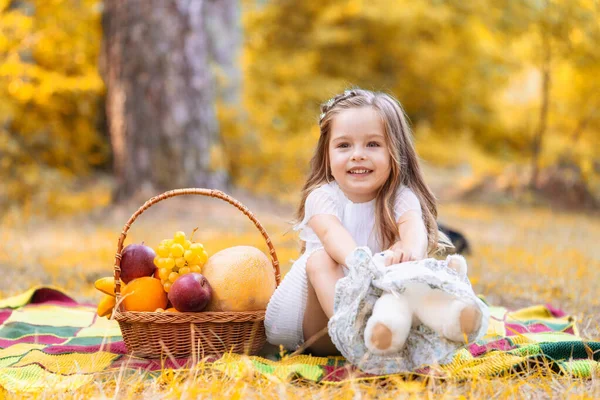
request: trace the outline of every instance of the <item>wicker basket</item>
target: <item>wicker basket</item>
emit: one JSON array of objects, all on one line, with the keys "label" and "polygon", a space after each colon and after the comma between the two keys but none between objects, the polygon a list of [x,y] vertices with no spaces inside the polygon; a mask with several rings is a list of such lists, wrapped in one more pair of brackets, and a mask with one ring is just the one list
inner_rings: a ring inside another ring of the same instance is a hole
[{"label": "wicker basket", "polygon": [[166,356],[177,357],[186,357],[192,355],[201,358],[211,355],[221,355],[227,352],[247,354],[257,354],[266,342],[264,323],[265,311],[239,312],[204,312],[190,313],[140,312],[125,311],[121,309],[120,266],[124,240],[131,225],[143,212],[156,203],[174,196],[187,195],[199,195],[219,198],[233,205],[251,220],[266,240],[269,249],[277,286],[280,282],[279,263],[272,242],[261,224],[249,210],[237,200],[218,190],[195,188],[188,188],[169,191],[151,198],[134,213],[125,225],[119,238],[114,268],[116,304],[112,317],[118,321],[128,352],[137,356],[155,358]]}]

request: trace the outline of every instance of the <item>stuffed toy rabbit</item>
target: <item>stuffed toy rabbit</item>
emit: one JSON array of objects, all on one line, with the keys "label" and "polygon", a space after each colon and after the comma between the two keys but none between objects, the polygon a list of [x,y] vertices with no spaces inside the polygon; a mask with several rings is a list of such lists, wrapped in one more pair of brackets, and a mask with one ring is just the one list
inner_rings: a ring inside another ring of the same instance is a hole
[{"label": "stuffed toy rabbit", "polygon": [[[376,354],[388,354],[398,352],[404,347],[411,328],[424,324],[442,337],[455,342],[465,343],[467,337],[480,328],[481,324],[482,313],[474,302],[466,301],[423,282],[412,282],[407,284],[402,293],[385,292],[375,303],[371,317],[367,321],[364,334],[366,348]],[[461,255],[449,255],[446,260],[448,267],[461,276],[467,276],[467,263]],[[417,263],[405,263],[404,268],[411,269],[414,276],[428,276],[433,272]],[[386,252],[375,255],[373,261],[381,268],[385,268],[383,261],[386,256]]]},{"label": "stuffed toy rabbit", "polygon": [[458,349],[481,338],[485,335],[489,321],[489,308],[474,292],[467,276],[467,264],[463,256],[451,255],[442,261],[433,258],[385,266],[386,252],[373,254],[368,247],[358,247],[346,259],[348,274],[336,283],[334,303],[334,315],[329,320],[328,331],[333,343],[345,358],[365,372],[376,374],[386,374],[413,371],[420,366],[450,362]]}]

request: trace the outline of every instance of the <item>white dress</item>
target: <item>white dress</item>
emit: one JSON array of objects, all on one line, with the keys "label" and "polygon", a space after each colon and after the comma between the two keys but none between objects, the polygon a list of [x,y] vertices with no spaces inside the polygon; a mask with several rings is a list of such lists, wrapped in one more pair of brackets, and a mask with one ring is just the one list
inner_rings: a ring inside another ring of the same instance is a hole
[{"label": "white dress", "polygon": [[[303,220],[293,228],[300,231],[300,239],[306,242],[306,248],[304,252],[295,262],[274,293],[267,307],[265,319],[265,325],[268,342],[277,346],[282,345],[289,350],[294,350],[304,342],[303,329],[303,323],[308,291],[306,269],[306,262],[313,253],[324,248],[319,238],[307,224],[314,215],[325,214],[333,215],[337,217],[355,240],[357,246],[367,246],[374,254],[382,251],[375,230],[375,199],[364,203],[355,203],[348,199],[339,187],[335,181],[317,188],[308,195],[305,205],[305,215]],[[401,185],[396,192],[394,212],[396,221],[407,211],[414,210],[421,214],[421,205],[415,194],[407,187]]]}]

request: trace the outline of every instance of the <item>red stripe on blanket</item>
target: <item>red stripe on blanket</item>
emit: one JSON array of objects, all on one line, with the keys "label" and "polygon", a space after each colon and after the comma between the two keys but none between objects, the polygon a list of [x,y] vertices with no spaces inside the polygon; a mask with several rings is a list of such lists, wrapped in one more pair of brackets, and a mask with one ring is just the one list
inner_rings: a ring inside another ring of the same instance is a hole
[{"label": "red stripe on blanket", "polygon": [[529,333],[553,332],[553,330],[547,326],[543,324],[538,323],[527,325],[527,326],[519,324],[515,324],[505,323],[506,328],[507,336],[514,336],[520,334]]},{"label": "red stripe on blanket", "polygon": [[123,367],[129,369],[141,369],[147,371],[157,371],[163,368],[168,369],[175,369],[187,367],[192,367],[192,358],[186,358],[172,359],[168,358],[163,360],[157,359],[146,359],[131,357],[122,357],[111,364],[111,368],[119,368]]},{"label": "red stripe on blanket", "polygon": [[26,336],[16,339],[4,339],[0,338],[0,348],[5,348],[16,344],[23,343],[32,343],[48,345],[59,344],[63,343],[70,338],[63,338],[51,335],[29,335],[31,336]]},{"label": "red stripe on blanket", "polygon": [[80,353],[92,353],[96,352],[101,351],[109,352],[117,354],[126,354],[127,350],[123,341],[109,343],[108,342],[101,345],[89,345],[85,346],[79,345],[55,345],[44,349],[44,352],[50,354]]},{"label": "red stripe on blanket", "polygon": [[575,335],[575,331],[573,327],[572,326],[564,330],[564,332],[570,334]]},{"label": "red stripe on blanket", "polygon": [[349,379],[376,377],[376,375],[369,374],[361,372],[359,369],[351,365],[346,365],[338,367],[330,366],[322,366],[323,375],[319,381],[332,382],[340,382]]},{"label": "red stripe on blanket", "polygon": [[12,313],[12,309],[2,309],[4,310],[0,310],[0,324],[2,324],[9,318]]},{"label": "red stripe on blanket", "polygon": [[552,307],[550,304],[545,304],[545,306],[550,312],[554,317],[561,318],[567,315],[565,312],[557,308]]},{"label": "red stripe on blanket", "polygon": [[479,345],[475,343],[471,344],[468,349],[472,356],[475,357],[482,355],[491,350],[496,350],[507,351],[518,347],[513,345],[506,339],[501,339],[496,341],[491,342],[484,345]]}]

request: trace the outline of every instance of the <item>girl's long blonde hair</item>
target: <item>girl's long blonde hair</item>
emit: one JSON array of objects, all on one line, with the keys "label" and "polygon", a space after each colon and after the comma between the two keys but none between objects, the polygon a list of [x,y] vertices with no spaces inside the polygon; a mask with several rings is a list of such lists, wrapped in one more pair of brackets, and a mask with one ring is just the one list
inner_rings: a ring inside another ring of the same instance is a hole
[{"label": "girl's long blonde hair", "polygon": [[382,249],[387,249],[399,239],[397,223],[394,217],[395,191],[402,184],[411,189],[417,197],[421,205],[423,218],[428,233],[428,253],[433,253],[452,246],[448,238],[438,230],[436,198],[424,181],[413,142],[411,131],[403,109],[399,102],[388,94],[358,89],[352,89],[338,95],[321,105],[321,114],[319,119],[320,135],[315,153],[311,160],[309,176],[301,192],[301,200],[296,215],[297,221],[303,221],[305,212],[305,201],[312,191],[334,179],[329,166],[328,148],[331,134],[331,127],[333,119],[341,110],[371,106],[379,112],[384,123],[386,140],[391,158],[391,170],[389,178],[380,189],[376,198],[376,227]]}]

